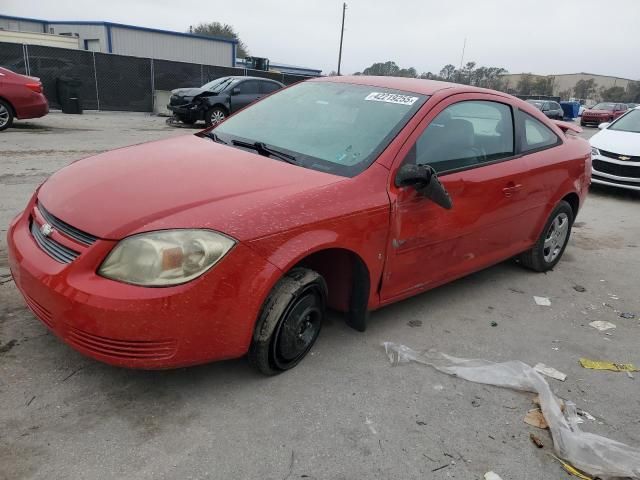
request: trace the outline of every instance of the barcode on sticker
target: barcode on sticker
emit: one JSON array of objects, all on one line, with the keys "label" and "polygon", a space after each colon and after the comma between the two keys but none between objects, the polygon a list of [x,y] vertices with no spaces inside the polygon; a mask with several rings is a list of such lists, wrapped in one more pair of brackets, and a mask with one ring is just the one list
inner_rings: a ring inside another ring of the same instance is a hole
[{"label": "barcode on sticker", "polygon": [[370,101],[374,101],[390,103],[405,105],[411,106],[419,99],[416,97],[398,94],[377,92],[371,92],[364,100]]}]

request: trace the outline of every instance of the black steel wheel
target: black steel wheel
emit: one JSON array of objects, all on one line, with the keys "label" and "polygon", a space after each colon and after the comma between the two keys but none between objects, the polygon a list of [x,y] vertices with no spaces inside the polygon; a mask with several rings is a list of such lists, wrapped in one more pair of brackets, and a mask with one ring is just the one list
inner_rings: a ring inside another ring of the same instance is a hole
[{"label": "black steel wheel", "polygon": [[324,279],[315,271],[304,268],[295,268],[282,278],[275,286],[265,302],[256,326],[252,343],[249,352],[249,360],[259,371],[267,375],[274,375],[290,369],[297,365],[308,353],[318,337],[325,314],[327,288]]}]

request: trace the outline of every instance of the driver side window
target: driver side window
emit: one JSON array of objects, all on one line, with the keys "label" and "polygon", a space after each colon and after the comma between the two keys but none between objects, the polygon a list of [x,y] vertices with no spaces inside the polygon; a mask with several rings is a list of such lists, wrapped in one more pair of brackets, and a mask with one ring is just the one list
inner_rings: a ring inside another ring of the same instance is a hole
[{"label": "driver side window", "polygon": [[407,162],[419,164],[428,164],[438,172],[445,172],[475,166],[513,156],[514,150],[513,115],[510,107],[505,104],[489,101],[464,101],[449,106],[434,118],[419,138],[410,153]]}]

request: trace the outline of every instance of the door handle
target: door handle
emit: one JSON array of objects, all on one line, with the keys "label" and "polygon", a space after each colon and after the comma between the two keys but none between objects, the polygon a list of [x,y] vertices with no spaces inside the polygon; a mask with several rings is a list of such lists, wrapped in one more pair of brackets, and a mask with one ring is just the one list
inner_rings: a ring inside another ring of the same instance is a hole
[{"label": "door handle", "polygon": [[507,197],[511,197],[512,196],[523,188],[523,184],[515,184],[511,183],[502,189],[503,194]]}]

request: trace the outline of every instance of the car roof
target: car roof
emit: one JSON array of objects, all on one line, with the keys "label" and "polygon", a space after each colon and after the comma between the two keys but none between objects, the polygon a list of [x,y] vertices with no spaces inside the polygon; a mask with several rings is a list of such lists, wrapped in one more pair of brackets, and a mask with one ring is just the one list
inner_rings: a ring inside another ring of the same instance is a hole
[{"label": "car roof", "polygon": [[379,76],[352,75],[350,76],[342,76],[320,77],[307,80],[313,82],[321,82],[344,83],[370,86],[405,91],[429,96],[439,91],[447,89],[451,90],[456,93],[468,92],[487,93],[495,94],[510,98],[515,98],[510,95],[487,89],[465,85],[440,81],[422,79],[401,77]]}]

